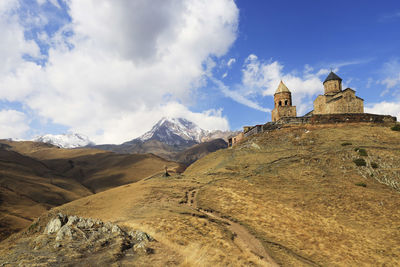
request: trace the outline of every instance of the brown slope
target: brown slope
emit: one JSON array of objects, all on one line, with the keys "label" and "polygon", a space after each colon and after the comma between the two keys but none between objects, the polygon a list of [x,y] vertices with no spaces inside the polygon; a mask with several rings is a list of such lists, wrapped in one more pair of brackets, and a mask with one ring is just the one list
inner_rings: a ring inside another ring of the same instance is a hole
[{"label": "brown slope", "polygon": [[1,203],[0,210],[0,239],[3,239],[11,233],[17,231],[31,223],[31,221],[39,215],[52,207],[57,206],[84,196],[92,194],[88,189],[75,180],[70,180],[67,184],[61,176],[54,172],[41,162],[13,151],[0,150],[0,199]]},{"label": "brown slope", "polygon": [[199,159],[209,154],[210,153],[217,151],[217,150],[227,148],[227,143],[222,139],[215,139],[215,140],[204,142],[193,146],[179,153],[175,156],[172,158],[176,161],[188,166]]},{"label": "brown slope", "polygon": [[1,233],[0,240],[12,233],[23,228],[42,213],[51,208],[88,195],[121,185],[138,181],[142,179],[164,171],[164,166],[168,166],[170,172],[179,169],[180,165],[150,154],[142,155],[122,155],[91,149],[64,149],[33,142],[18,142],[2,141],[0,152],[0,227]]},{"label": "brown slope", "polygon": [[[264,260],[255,258],[255,253],[236,246],[233,223],[246,228],[247,233],[261,242],[265,250],[275,261],[284,266],[398,266],[400,257],[398,228],[400,219],[400,196],[393,186],[400,176],[400,135],[385,126],[362,124],[335,125],[291,127],[259,135],[246,140],[234,148],[221,150],[206,156],[189,167],[183,175],[168,178],[158,177],[119,187],[68,203],[54,210],[113,222],[129,227],[142,229],[156,238],[159,245],[152,255],[132,261],[121,259],[121,263],[134,266],[142,265],[163,266],[170,265],[197,266],[268,266]],[[28,234],[0,244],[0,254],[5,261],[8,257],[6,253],[17,254],[19,246],[9,250],[5,249],[17,241],[28,241],[37,237],[33,234]],[[360,157],[365,157],[367,167],[357,167],[352,160]],[[361,156],[354,150],[358,147],[366,149],[368,156]],[[170,255],[171,249],[175,254],[172,262]],[[371,162],[377,163],[379,168],[373,168]],[[360,182],[365,183],[367,187],[359,186]],[[195,205],[202,210],[192,209]]]}]

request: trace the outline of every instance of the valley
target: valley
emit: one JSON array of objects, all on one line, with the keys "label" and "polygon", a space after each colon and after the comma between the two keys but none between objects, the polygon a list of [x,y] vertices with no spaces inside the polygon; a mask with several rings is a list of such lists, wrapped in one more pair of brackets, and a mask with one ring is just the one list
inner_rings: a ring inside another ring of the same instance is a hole
[{"label": "valley", "polygon": [[[171,173],[171,177],[164,177],[161,173],[134,182],[86,196],[54,208],[43,214],[32,226],[0,243],[1,263],[10,266],[17,259],[33,265],[38,262],[20,252],[23,244],[31,244],[44,231],[44,227],[53,215],[59,213],[94,219],[117,224],[124,230],[138,229],[151,235],[156,241],[149,243],[152,253],[146,254],[126,254],[109,260],[108,264],[117,263],[123,266],[275,266],[338,266],[399,265],[400,256],[398,231],[400,218],[400,199],[397,185],[400,180],[400,133],[390,129],[390,125],[361,123],[349,123],[334,125],[309,125],[285,127],[275,131],[265,132],[243,140],[233,148],[219,150],[200,159],[191,165],[182,173]],[[68,265],[74,260],[64,257],[60,265]],[[360,158],[366,162],[365,166],[359,166],[354,162]],[[53,252],[44,249],[38,252],[51,256]],[[40,156],[40,150],[32,153]],[[60,253],[64,250],[53,248]],[[54,156],[45,160],[55,160]]]},{"label": "valley", "polygon": [[18,231],[32,223],[34,219],[51,208],[84,197],[118,186],[135,182],[150,176],[164,172],[164,167],[167,166],[170,172],[180,172],[184,170],[183,166],[176,163],[170,162],[151,154],[137,155],[128,155],[116,154],[95,149],[63,149],[47,144],[31,142],[22,142],[0,141],[2,148],[0,152],[0,197],[1,201],[0,218],[1,240],[5,238],[12,233]]}]

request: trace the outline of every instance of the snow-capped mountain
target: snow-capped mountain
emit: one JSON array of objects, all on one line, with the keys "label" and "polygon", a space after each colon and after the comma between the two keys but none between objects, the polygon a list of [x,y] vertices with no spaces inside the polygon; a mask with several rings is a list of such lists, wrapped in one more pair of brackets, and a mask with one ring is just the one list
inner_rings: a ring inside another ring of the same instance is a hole
[{"label": "snow-capped mountain", "polygon": [[32,141],[39,142],[47,143],[50,144],[64,148],[73,148],[82,147],[90,145],[94,145],[94,143],[93,142],[89,140],[89,138],[83,135],[75,133],[67,133],[69,134],[64,134],[56,135],[48,134],[34,138]]},{"label": "snow-capped mountain", "polygon": [[194,123],[182,118],[172,118],[164,117],[154,125],[152,129],[148,132],[136,139],[144,142],[150,140],[156,140],[166,144],[174,146],[189,145],[200,143],[202,137],[209,133],[207,131],[202,129]]}]

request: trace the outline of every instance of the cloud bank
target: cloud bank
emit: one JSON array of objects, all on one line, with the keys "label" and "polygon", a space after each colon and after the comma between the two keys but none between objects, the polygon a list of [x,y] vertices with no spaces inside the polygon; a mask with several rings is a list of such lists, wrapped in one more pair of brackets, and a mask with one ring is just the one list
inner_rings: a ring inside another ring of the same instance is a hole
[{"label": "cloud bank", "polygon": [[[0,59],[7,63],[0,67],[0,78],[2,82],[0,90],[0,100],[21,102],[38,116],[68,127],[73,131],[83,133],[98,143],[116,143],[125,141],[141,134],[150,128],[162,116],[179,116],[192,120],[206,129],[228,129],[229,125],[220,110],[212,110],[196,113],[190,111],[187,103],[191,103],[193,92],[204,83],[205,62],[211,57],[219,57],[225,55],[236,38],[239,12],[233,0],[206,1],[202,0],[156,0],[152,1],[96,0],[81,1],[77,0],[64,1],[65,11],[71,20],[50,36],[46,31],[38,32],[38,38],[48,46],[48,53],[45,64],[41,65],[35,59],[42,57],[37,41],[24,39],[25,30],[18,15],[19,1],[8,0],[0,4],[0,29],[6,37],[2,43]],[[58,8],[62,8],[59,1],[49,1]],[[45,17],[47,13],[39,13],[36,18]],[[48,2],[40,0],[38,6],[43,6]]]}]

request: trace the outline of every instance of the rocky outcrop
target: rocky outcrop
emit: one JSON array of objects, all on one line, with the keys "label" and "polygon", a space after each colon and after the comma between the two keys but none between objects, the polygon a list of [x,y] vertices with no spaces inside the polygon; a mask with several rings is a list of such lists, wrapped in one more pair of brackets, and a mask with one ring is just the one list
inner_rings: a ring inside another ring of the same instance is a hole
[{"label": "rocky outcrop", "polygon": [[56,266],[83,264],[82,259],[92,266],[104,266],[120,260],[126,255],[145,254],[150,254],[154,250],[148,245],[155,240],[148,234],[139,230],[128,231],[115,224],[89,218],[84,218],[72,215],[68,216],[60,213],[49,220],[43,231],[40,230],[40,226],[34,224],[29,228],[28,232],[36,232],[32,230],[37,227],[37,234],[26,239],[26,242],[21,242],[14,247],[8,257],[0,260],[0,266],[12,266],[17,263],[25,265],[58,265]]}]

